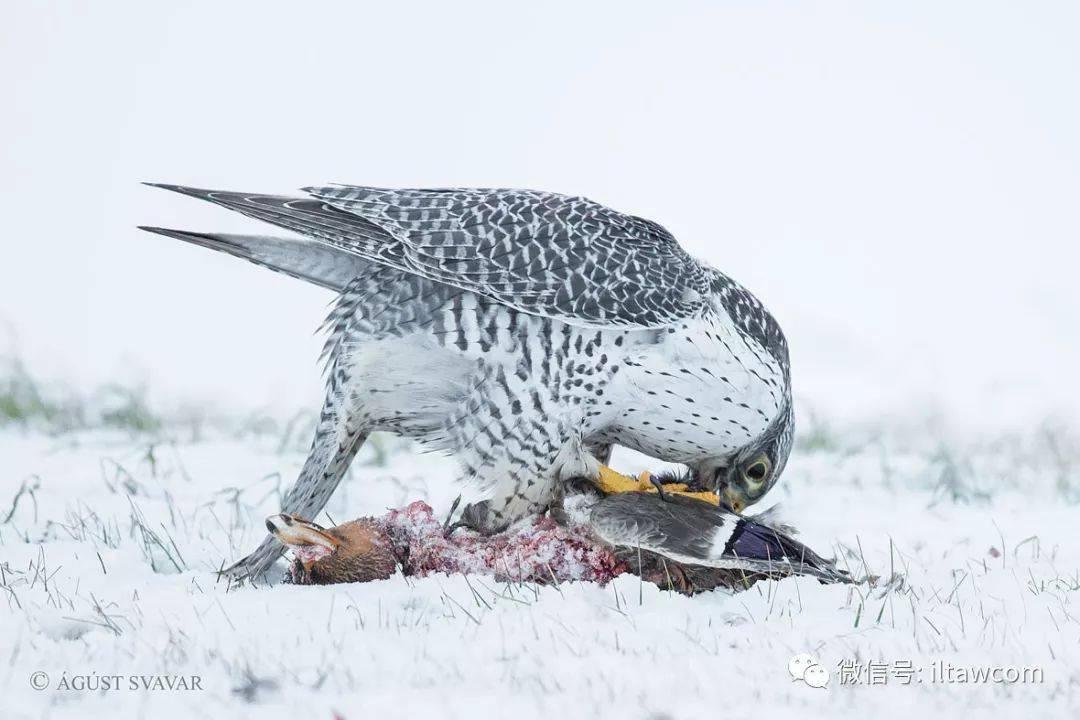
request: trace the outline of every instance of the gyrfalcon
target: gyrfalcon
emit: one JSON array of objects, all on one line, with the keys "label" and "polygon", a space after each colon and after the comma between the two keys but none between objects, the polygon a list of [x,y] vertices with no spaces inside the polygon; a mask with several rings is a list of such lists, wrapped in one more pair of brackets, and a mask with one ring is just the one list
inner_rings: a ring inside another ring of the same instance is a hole
[{"label": "gyrfalcon", "polygon": [[[504,189],[386,189],[357,186],[308,187],[301,198],[155,185],[213,202],[296,233],[296,238],[203,233],[148,227],[144,229],[224,252],[333,290],[339,297],[327,321],[327,392],[308,459],[282,504],[282,512],[312,518],[324,507],[362,443],[373,430],[394,432],[455,455],[463,477],[485,489],[488,500],[466,507],[462,519],[474,528],[493,531],[547,507],[562,481],[581,478],[599,480],[614,443],[690,467],[697,487],[714,491],[736,513],[762,497],[779,478],[791,450],[793,427],[788,348],[779,325],[756,297],[729,277],[687,254],[669,232],[651,220],[624,214],[587,199],[540,191]],[[269,536],[256,551],[229,569],[235,575],[255,575],[279,557],[281,545]]]}]

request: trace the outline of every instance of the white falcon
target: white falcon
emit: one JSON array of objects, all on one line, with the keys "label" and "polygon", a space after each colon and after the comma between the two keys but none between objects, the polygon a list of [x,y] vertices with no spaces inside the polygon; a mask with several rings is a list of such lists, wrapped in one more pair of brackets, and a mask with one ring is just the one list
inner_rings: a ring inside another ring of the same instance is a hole
[{"label": "white falcon", "polygon": [[[717,270],[689,256],[661,225],[581,198],[539,191],[499,189],[386,189],[353,186],[305,187],[305,197],[286,197],[156,185],[218,204],[296,233],[290,237],[201,233],[148,227],[144,229],[218,250],[331,289],[339,298],[327,322],[327,392],[309,457],[282,505],[282,512],[312,518],[324,507],[365,438],[373,431],[392,431],[455,455],[463,478],[480,484],[489,499],[464,509],[462,520],[475,528],[492,531],[547,507],[565,480],[584,478],[602,483],[612,444],[624,445],[659,459],[689,465],[696,488],[717,492],[723,504],[737,512],[761,498],[780,477],[792,445],[792,406],[787,343],[776,320],[748,290]],[[255,575],[279,557],[281,546],[271,537],[229,570],[236,575]]]}]

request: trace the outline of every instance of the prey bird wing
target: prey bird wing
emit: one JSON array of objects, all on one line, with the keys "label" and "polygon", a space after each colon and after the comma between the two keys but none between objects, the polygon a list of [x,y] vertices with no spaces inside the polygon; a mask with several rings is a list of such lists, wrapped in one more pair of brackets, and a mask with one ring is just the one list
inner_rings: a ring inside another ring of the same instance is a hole
[{"label": "prey bird wing", "polygon": [[612,545],[651,551],[682,563],[707,567],[738,569],[764,573],[805,574],[829,581],[847,582],[849,578],[834,565],[788,535],[763,523],[696,500],[673,495],[663,499],[652,493],[621,493],[602,498],[590,513],[590,525],[603,540]]},{"label": "prey bird wing", "polygon": [[310,198],[298,198],[196,189],[172,185],[156,185],[207,200],[298,233],[361,258],[476,293],[523,312],[588,327],[659,328],[669,326],[703,311],[709,291],[710,272],[685,252],[670,233],[657,223],[615,211],[588,199],[540,191],[491,189],[384,189],[354,186],[305,187]]}]

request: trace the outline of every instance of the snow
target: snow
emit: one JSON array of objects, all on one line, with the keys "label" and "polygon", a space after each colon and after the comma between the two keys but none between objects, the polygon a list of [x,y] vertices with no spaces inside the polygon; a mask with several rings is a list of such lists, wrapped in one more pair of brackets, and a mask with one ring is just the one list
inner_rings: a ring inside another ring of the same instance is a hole
[{"label": "snow", "polygon": [[[803,541],[822,553],[840,552],[841,564],[882,577],[877,586],[827,586],[802,577],[762,583],[738,595],[715,592],[687,599],[623,575],[605,588],[590,583],[563,583],[557,588],[442,575],[349,585],[236,587],[215,579],[214,569],[252,548],[304,453],[267,436],[179,442],[100,432],[52,437],[9,430],[0,433],[3,478],[0,493],[0,658],[0,717],[7,718],[81,718],[104,712],[118,718],[287,717],[653,717],[753,716],[785,719],[858,712],[869,717],[898,718],[928,710],[946,717],[1068,717],[1078,711],[1080,550],[1075,540],[1076,505],[1065,502],[1076,464],[1040,465],[1043,454],[1019,442],[978,445],[979,453],[912,450],[895,441],[798,449],[775,496]],[[387,456],[366,449],[320,522],[339,521],[424,499],[442,516],[454,496],[450,461],[397,445]],[[932,682],[935,664],[1042,669],[1042,683]],[[838,662],[912,662],[923,682],[841,685]],[[790,679],[787,662],[798,653],[811,653],[832,675],[825,690]],[[615,459],[617,468],[634,472],[656,464],[626,452]],[[47,673],[47,690],[31,688],[33,672]]]}]

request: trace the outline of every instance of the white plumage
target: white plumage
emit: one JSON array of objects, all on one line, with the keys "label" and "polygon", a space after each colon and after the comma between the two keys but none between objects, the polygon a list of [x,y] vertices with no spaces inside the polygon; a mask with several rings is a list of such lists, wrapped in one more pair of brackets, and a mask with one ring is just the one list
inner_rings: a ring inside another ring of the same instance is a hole
[{"label": "white plumage", "polygon": [[[736,510],[761,497],[775,482],[786,461],[792,440],[790,380],[786,342],[777,324],[756,298],[722,273],[689,257],[663,227],[589,201],[546,192],[511,190],[389,190],[350,186],[309,188],[307,199],[164,187],[208,200],[301,234],[302,240],[147,229],[235,255],[337,291],[340,299],[327,321],[327,395],[308,462],[284,502],[283,512],[311,517],[320,511],[366,436],[375,429],[396,432],[456,455],[465,478],[488,490],[490,500],[464,509],[463,522],[482,529],[497,529],[524,515],[545,510],[561,482],[574,477],[595,477],[614,443],[667,460],[689,464],[695,486],[714,490]],[[279,549],[270,539],[234,568],[239,573],[256,573],[275,558]]]}]

